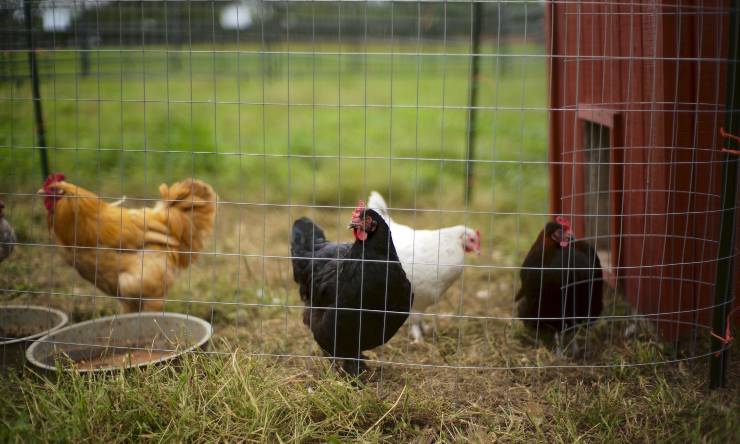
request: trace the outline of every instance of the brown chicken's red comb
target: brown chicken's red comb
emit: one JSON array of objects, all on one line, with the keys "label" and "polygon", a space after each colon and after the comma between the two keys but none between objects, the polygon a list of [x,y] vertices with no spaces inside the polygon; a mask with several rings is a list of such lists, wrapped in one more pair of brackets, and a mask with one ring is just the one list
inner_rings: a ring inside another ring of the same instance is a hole
[{"label": "brown chicken's red comb", "polygon": [[59,172],[57,172],[49,175],[46,179],[43,185],[44,188],[48,187],[51,184],[56,182],[63,181],[67,178],[66,177],[63,173]]}]

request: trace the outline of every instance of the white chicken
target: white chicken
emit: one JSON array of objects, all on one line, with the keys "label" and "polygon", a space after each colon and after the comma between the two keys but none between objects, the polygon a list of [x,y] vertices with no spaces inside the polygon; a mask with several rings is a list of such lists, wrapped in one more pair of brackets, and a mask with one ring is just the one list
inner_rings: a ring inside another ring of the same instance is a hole
[{"label": "white chicken", "polygon": [[462,274],[466,251],[480,253],[480,232],[462,225],[453,226],[435,230],[416,230],[408,226],[397,223],[390,217],[385,199],[377,192],[372,191],[367,204],[368,208],[376,210],[386,221],[390,227],[394,244],[403,268],[412,286],[414,297],[411,316],[409,321],[413,340],[418,343],[423,341],[423,333],[426,328],[421,315],[431,306],[439,302],[443,294]]}]

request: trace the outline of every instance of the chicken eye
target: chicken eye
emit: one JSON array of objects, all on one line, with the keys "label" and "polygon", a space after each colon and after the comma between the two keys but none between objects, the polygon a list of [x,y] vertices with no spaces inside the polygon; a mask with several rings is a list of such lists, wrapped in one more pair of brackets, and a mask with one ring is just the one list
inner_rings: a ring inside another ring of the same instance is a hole
[{"label": "chicken eye", "polygon": [[562,229],[557,229],[552,233],[551,238],[557,242],[560,242],[562,239]]},{"label": "chicken eye", "polygon": [[371,232],[375,230],[377,225],[375,221],[373,220],[371,216],[366,216],[365,223],[365,231],[367,231]]}]

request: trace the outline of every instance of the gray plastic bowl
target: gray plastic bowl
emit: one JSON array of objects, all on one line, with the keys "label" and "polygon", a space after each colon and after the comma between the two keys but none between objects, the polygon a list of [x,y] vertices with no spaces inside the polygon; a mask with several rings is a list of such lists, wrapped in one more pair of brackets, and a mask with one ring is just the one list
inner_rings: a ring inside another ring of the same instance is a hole
[{"label": "gray plastic bowl", "polygon": [[0,367],[19,367],[23,365],[26,348],[30,343],[36,339],[59,329],[68,323],[68,318],[66,314],[58,310],[42,306],[20,305],[5,305],[0,307]]},{"label": "gray plastic bowl", "polygon": [[30,346],[26,352],[26,357],[29,362],[38,367],[50,371],[57,371],[56,362],[59,361],[65,370],[75,370],[81,373],[104,372],[119,369],[145,366],[170,360],[188,352],[204,347],[213,334],[211,324],[197,317],[177,313],[159,312],[144,312],[121,315],[110,316],[74,324],[45,336]]}]

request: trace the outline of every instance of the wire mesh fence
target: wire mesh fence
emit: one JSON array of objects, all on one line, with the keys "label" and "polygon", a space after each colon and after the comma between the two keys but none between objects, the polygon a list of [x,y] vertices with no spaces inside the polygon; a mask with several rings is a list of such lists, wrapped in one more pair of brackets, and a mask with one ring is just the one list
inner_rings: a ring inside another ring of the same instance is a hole
[{"label": "wire mesh fence", "polygon": [[[204,319],[214,327],[212,353],[222,353],[235,344],[242,353],[305,359],[323,357],[362,358],[386,371],[407,367],[465,370],[653,365],[709,357],[730,344],[722,328],[734,303],[737,286],[737,157],[722,151],[721,127],[737,135],[737,11],[722,2],[661,2],[225,1],[51,1],[1,2],[2,54],[0,62],[0,195],[16,241],[0,240],[16,248],[0,265],[0,291],[4,305],[26,303],[57,308],[79,321],[131,310],[178,312]],[[45,181],[41,160],[62,175]],[[316,224],[293,225],[304,216]],[[352,353],[336,349],[343,340]]]}]

